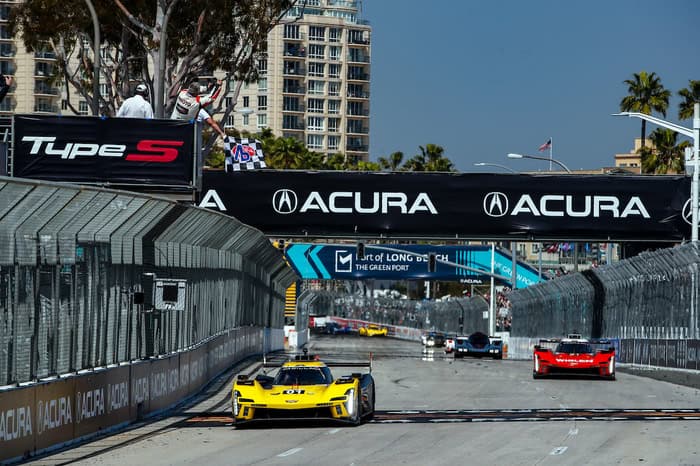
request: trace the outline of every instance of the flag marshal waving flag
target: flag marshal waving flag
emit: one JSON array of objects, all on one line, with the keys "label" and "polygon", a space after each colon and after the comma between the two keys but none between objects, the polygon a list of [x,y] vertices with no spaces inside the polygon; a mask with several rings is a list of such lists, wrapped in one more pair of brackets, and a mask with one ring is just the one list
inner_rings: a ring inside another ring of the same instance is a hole
[{"label": "flag marshal waving flag", "polygon": [[550,137],[545,143],[540,146],[538,150],[541,152],[551,148],[552,144],[552,140]]}]

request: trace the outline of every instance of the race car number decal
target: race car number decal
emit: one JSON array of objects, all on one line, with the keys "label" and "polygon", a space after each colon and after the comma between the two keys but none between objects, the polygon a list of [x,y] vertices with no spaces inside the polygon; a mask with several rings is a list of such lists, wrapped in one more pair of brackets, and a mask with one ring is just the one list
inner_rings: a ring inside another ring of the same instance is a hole
[{"label": "race car number decal", "polygon": [[305,391],[302,389],[288,389],[281,392],[286,395],[300,394],[304,394]]}]

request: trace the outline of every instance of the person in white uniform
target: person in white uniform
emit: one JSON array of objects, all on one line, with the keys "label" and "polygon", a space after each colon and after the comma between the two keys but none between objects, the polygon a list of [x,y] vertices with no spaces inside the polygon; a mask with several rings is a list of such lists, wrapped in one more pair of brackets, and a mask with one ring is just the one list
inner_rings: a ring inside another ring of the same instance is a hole
[{"label": "person in white uniform", "polygon": [[116,116],[118,117],[131,118],[153,118],[153,110],[151,105],[147,99],[148,93],[148,87],[144,84],[139,84],[136,88],[134,96],[131,97],[125,100],[119,109]]}]

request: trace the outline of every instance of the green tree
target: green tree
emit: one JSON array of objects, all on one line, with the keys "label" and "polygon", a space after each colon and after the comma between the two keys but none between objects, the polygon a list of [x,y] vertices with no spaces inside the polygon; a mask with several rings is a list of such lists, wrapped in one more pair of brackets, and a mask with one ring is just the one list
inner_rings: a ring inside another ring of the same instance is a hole
[{"label": "green tree", "polygon": [[[145,81],[151,90],[155,114],[160,117],[169,115],[178,91],[195,77],[211,74],[211,70],[222,70],[226,75],[224,93],[233,90],[235,102],[242,83],[257,79],[258,60],[266,50],[267,34],[298,0],[104,0],[94,3],[99,21],[104,54],[109,56],[103,61],[101,81],[108,85],[106,95],[100,95],[102,114],[112,115],[129,92],[130,81]],[[69,106],[74,109],[71,100],[71,91],[92,103],[93,60],[90,48],[93,28],[91,17],[83,1],[32,0],[13,5],[10,17],[10,27],[13,34],[20,34],[28,51],[48,49],[54,52],[57,58],[56,77],[66,85]],[[233,110],[233,102],[227,109],[223,119]]]},{"label": "green tree", "polygon": [[347,170],[350,165],[349,158],[344,155],[346,154],[336,153],[328,156],[325,161],[324,166],[324,170]]},{"label": "green tree", "polygon": [[682,120],[693,118],[694,112],[694,104],[700,102],[700,80],[689,80],[689,84],[688,88],[681,89],[677,94],[683,99],[679,105],[679,110],[678,117]]},{"label": "green tree", "polygon": [[425,147],[419,146],[421,153],[414,156],[404,164],[403,169],[410,171],[429,171],[434,172],[438,171],[445,172],[450,172],[455,171],[453,163],[443,155],[444,151],[443,147],[433,144],[427,144]]},{"label": "green tree", "polygon": [[296,169],[301,167],[304,154],[308,151],[302,142],[295,138],[288,137],[286,138],[277,138],[270,149],[265,155],[266,163],[270,168],[283,169]]},{"label": "green tree", "polygon": [[[653,72],[649,74],[645,70],[639,73],[635,73],[632,79],[625,80],[624,82],[628,87],[628,95],[623,98],[620,103],[620,110],[626,112],[636,112],[651,115],[653,110],[659,112],[665,117],[669,105],[670,91],[664,88],[659,77]],[[645,148],[646,130],[646,120],[642,120],[641,129],[641,147]]]},{"label": "green tree", "polygon": [[652,174],[683,173],[685,169],[684,152],[686,147],[690,146],[689,141],[682,141],[679,145],[677,142],[678,133],[669,129],[662,128],[658,128],[650,134],[650,140],[652,143],[652,147],[642,147],[640,150],[642,169],[642,173]]},{"label": "green tree", "polygon": [[404,155],[402,151],[397,151],[392,153],[389,157],[379,157],[378,162],[380,168],[384,170],[396,171],[400,168],[403,161]]}]

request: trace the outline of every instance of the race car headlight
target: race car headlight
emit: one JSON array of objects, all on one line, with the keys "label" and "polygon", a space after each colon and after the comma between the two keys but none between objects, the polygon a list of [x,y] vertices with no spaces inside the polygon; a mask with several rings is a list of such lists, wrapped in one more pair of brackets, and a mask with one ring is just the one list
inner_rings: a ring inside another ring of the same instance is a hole
[{"label": "race car headlight", "polygon": [[609,361],[609,365],[608,370],[609,374],[612,374],[614,371],[614,361],[615,357],[613,356],[612,356]]},{"label": "race car headlight", "polygon": [[237,416],[238,415],[240,410],[240,406],[238,402],[238,397],[240,396],[240,392],[236,390],[233,392],[232,401],[232,410],[233,416]]},{"label": "race car headlight", "polygon": [[536,355],[535,354],[534,361],[534,366],[535,372],[539,371],[539,357]]},{"label": "race car headlight", "polygon": [[345,407],[347,412],[349,416],[353,416],[354,415],[355,403],[355,390],[356,389],[352,388],[345,392],[345,394],[347,398],[345,403]]}]

